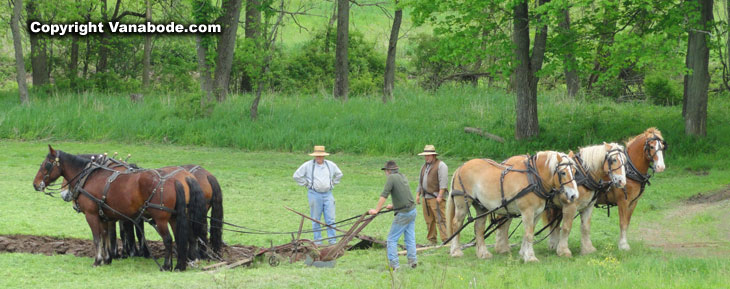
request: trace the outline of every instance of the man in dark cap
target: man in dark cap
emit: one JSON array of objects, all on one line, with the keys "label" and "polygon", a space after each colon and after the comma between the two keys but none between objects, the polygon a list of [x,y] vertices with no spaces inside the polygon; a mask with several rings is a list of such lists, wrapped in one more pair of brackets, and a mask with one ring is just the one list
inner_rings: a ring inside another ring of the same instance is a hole
[{"label": "man in dark cap", "polygon": [[415,234],[415,221],[417,212],[412,194],[406,177],[400,173],[395,161],[389,160],[384,167],[380,168],[386,172],[387,180],[383,191],[381,194],[376,208],[368,211],[368,214],[373,215],[380,211],[387,198],[392,195],[393,204],[386,207],[387,209],[395,208],[395,217],[391,225],[390,231],[387,238],[387,255],[390,267],[394,270],[399,269],[399,262],[397,250],[397,243],[401,235],[404,235],[404,242],[407,250],[408,266],[414,269],[417,265]]}]

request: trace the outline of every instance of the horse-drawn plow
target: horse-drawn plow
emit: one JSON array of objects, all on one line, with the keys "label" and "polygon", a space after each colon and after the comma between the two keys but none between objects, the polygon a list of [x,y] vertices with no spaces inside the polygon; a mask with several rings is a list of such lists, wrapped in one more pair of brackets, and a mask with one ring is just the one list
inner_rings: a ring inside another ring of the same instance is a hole
[{"label": "horse-drawn plow", "polygon": [[[355,248],[371,247],[374,242],[385,246],[385,242],[370,236],[359,234],[377,215],[370,216],[366,214],[359,215],[339,222],[341,223],[354,220],[349,229],[344,230],[335,226],[326,224],[288,207],[284,207],[288,210],[300,216],[301,218],[298,231],[291,233],[291,242],[285,244],[274,246],[273,242],[269,248],[264,247],[257,249],[255,254],[236,260],[225,260],[218,263],[203,267],[202,270],[216,270],[222,268],[232,268],[244,265],[250,265],[254,263],[264,263],[273,267],[277,266],[282,262],[293,263],[304,260],[308,266],[323,267],[333,267],[336,263],[336,259],[344,255],[347,250]],[[332,228],[341,233],[336,243],[324,246],[318,245],[313,241],[309,239],[301,238],[305,222],[309,220],[320,223],[322,226]],[[349,246],[349,243],[356,238],[362,241],[354,246]]]}]

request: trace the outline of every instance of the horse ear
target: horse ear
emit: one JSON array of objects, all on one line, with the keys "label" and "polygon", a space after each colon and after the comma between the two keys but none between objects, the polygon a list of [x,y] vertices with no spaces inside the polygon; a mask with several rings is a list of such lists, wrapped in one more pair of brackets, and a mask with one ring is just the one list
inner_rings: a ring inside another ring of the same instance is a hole
[{"label": "horse ear", "polygon": [[570,150],[568,155],[571,159],[572,158],[575,156],[573,151],[571,150]]},{"label": "horse ear", "polygon": [[56,156],[56,152],[52,147],[50,144],[48,146],[50,155],[55,156]]},{"label": "horse ear", "polygon": [[556,154],[557,162],[560,163],[562,162],[562,159],[561,154],[557,153],[559,154]]}]

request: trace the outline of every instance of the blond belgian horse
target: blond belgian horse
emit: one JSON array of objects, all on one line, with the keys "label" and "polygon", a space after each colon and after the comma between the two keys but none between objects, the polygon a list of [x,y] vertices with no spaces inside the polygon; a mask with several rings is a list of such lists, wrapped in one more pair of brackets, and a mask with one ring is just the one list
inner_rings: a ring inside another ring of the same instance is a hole
[{"label": "blond belgian horse", "polygon": [[631,250],[627,240],[627,232],[631,217],[639,199],[643,192],[645,187],[649,180],[648,170],[650,167],[656,172],[663,172],[665,169],[664,157],[663,153],[667,146],[661,132],[657,129],[652,127],[647,129],[642,133],[630,139],[626,142],[627,166],[627,183],[625,189],[613,188],[606,194],[599,196],[597,204],[617,205],[619,210],[620,236],[618,247],[622,250]]},{"label": "blond belgian horse", "polygon": [[[563,189],[562,196],[567,203],[578,198],[577,186],[573,178],[575,167],[574,163],[568,155],[553,151],[542,151],[533,156],[514,156],[507,160],[513,166],[501,165],[491,160],[481,159],[474,159],[467,162],[455,171],[451,181],[452,191],[446,207],[447,231],[454,235],[461,225],[473,201],[477,200],[480,205],[474,204],[478,214],[492,211],[497,215],[511,217],[518,213],[522,216],[525,232],[520,253],[525,262],[537,261],[532,245],[535,224],[546,205],[545,195],[549,195],[551,191]],[[491,258],[491,253],[487,250],[484,240],[484,234],[486,218],[477,218],[474,226],[476,238],[476,253],[478,258]],[[456,257],[463,256],[459,242],[458,233],[451,241],[451,256]],[[510,251],[506,238],[503,242],[498,242],[495,250],[499,253],[505,253]]]},{"label": "blond belgian horse", "polygon": [[[551,200],[553,207],[547,210],[543,217],[546,224],[551,224],[549,248],[556,250],[559,256],[571,257],[572,253],[568,247],[568,238],[570,234],[574,218],[578,212],[581,217],[581,254],[587,254],[597,251],[590,240],[590,224],[592,211],[596,200],[596,194],[609,189],[611,185],[622,188],[627,184],[625,170],[626,159],[623,146],[616,143],[603,143],[603,144],[580,148],[578,155],[572,156],[577,166],[576,180],[579,192],[579,198],[573,202],[566,204],[556,197]],[[559,230],[555,230],[559,223],[554,219],[559,217],[562,211],[562,224]],[[604,182],[604,179],[610,179],[610,182]]]}]

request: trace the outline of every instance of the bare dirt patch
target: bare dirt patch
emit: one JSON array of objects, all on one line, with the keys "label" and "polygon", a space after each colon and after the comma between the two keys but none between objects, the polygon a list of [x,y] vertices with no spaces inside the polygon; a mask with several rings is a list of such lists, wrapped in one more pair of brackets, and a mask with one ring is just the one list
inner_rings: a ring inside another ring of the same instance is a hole
[{"label": "bare dirt patch", "polygon": [[703,193],[699,193],[688,198],[685,202],[690,204],[712,203],[730,199],[730,185],[722,189],[715,191]]},{"label": "bare dirt patch", "polygon": [[[95,255],[93,241],[82,239],[27,235],[0,235],[0,253],[4,252],[27,253],[49,255],[71,254],[80,257],[86,257],[93,258]],[[226,261],[234,261],[252,257],[256,253],[258,248],[253,246],[235,245],[222,247],[221,257]],[[164,257],[164,244],[160,241],[147,241],[151,255],[155,258],[160,258]],[[118,240],[119,251],[121,253],[121,240]]]},{"label": "bare dirt patch", "polygon": [[648,246],[688,256],[730,256],[730,223],[726,222],[730,217],[730,185],[722,189],[694,195],[682,202],[675,208],[668,210],[661,221],[650,223],[639,223],[639,239],[644,241]]}]

